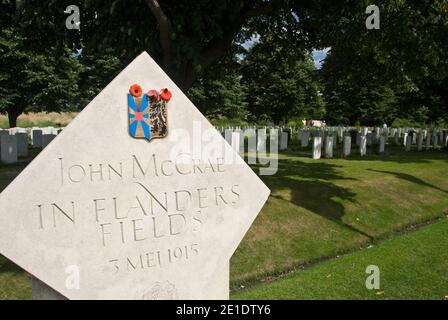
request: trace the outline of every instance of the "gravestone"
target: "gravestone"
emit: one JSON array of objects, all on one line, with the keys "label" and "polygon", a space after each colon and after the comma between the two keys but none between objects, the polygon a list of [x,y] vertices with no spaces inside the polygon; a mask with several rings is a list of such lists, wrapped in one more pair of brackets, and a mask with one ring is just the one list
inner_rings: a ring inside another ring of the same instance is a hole
[{"label": "gravestone", "polygon": [[405,134],[404,132],[403,139],[403,146],[406,147],[408,139],[409,134],[406,132]]},{"label": "gravestone", "polygon": [[52,133],[45,133],[43,134],[42,135],[42,148],[43,148],[47,147],[50,142],[56,137],[56,134]]},{"label": "gravestone", "polygon": [[394,135],[394,144],[398,146],[399,144],[400,146],[399,137],[399,133],[397,130]]},{"label": "gravestone", "polygon": [[308,147],[310,136],[310,131],[308,130],[306,130],[302,132],[301,139],[301,147],[303,148]]},{"label": "gravestone", "polygon": [[422,151],[423,150],[423,146],[424,134],[425,133],[421,132],[418,134],[417,145],[417,149],[418,151]]},{"label": "gravestone", "polygon": [[280,150],[283,151],[288,149],[288,133],[286,132],[281,132],[280,137]]},{"label": "gravestone", "polygon": [[343,152],[344,156],[349,156],[351,152],[351,136],[347,135],[344,136],[343,148]]},{"label": "gravestone", "polygon": [[1,135],[0,136],[0,148],[1,156],[0,158],[1,162],[6,164],[13,163],[17,162],[18,158],[17,149],[17,135],[3,134]]},{"label": "gravestone", "polygon": [[436,149],[438,145],[439,141],[438,142],[438,137],[439,137],[437,133],[434,132],[433,137],[433,148]]},{"label": "gravestone", "polygon": [[425,142],[425,148],[426,150],[430,150],[431,148],[431,135],[428,131]]},{"label": "gravestone", "polygon": [[[142,53],[115,78],[21,173],[0,195],[0,253],[33,275],[38,281],[33,281],[33,296],[40,298],[65,297],[71,299],[227,299],[229,294],[229,260],[271,192],[256,175],[146,52]],[[150,109],[157,117],[167,125],[158,129],[151,127],[150,137],[144,129]],[[149,89],[169,88],[173,97],[164,90],[160,94]],[[140,84],[146,95],[137,88],[132,84]]]},{"label": "gravestone", "polygon": [[17,151],[18,157],[27,157],[28,155],[28,133],[18,132],[15,134],[17,137]]},{"label": "gravestone", "polygon": [[412,136],[407,134],[405,134],[405,151],[411,151],[412,141]]},{"label": "gravestone", "polygon": [[333,152],[334,146],[333,148],[334,142],[334,137],[330,136],[327,136],[325,140],[325,157],[328,158],[332,158],[333,156]]},{"label": "gravestone", "polygon": [[241,143],[241,135],[240,131],[234,131],[236,132],[232,132],[231,139],[231,146],[233,150],[237,153],[241,155],[240,153]]},{"label": "gravestone", "polygon": [[32,144],[33,148],[42,148],[42,129],[38,128],[33,128],[31,132]]},{"label": "gravestone", "polygon": [[319,136],[315,136],[313,140],[313,159],[320,159],[321,157],[322,139],[323,138]]},{"label": "gravestone", "polygon": [[363,135],[363,136],[360,137],[360,143],[359,147],[360,153],[361,156],[365,156],[366,155],[367,145],[367,137]]},{"label": "gravestone", "polygon": [[265,128],[263,129],[258,129],[257,136],[257,151],[260,152],[266,152],[266,130]]},{"label": "gravestone", "polygon": [[366,136],[367,141],[367,145],[370,146],[373,144],[373,134],[370,132],[368,132]]},{"label": "gravestone", "polygon": [[357,132],[356,139],[356,145],[359,146],[360,146],[361,140],[361,136],[362,136],[360,132]]},{"label": "gravestone", "polygon": [[385,152],[386,137],[383,135],[382,134],[379,138],[379,153],[381,154]]}]

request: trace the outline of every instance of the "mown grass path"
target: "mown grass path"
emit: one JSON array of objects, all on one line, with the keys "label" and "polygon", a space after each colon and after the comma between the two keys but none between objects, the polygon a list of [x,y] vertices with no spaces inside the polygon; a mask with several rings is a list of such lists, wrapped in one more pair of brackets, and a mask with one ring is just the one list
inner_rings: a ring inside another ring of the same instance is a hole
[{"label": "mown grass path", "polygon": [[[444,220],[424,227],[420,229],[354,253],[322,263],[306,270],[293,272],[282,278],[272,282],[258,285],[232,295],[232,299],[429,299],[448,300],[448,229],[448,220]],[[379,289],[368,290],[365,285],[368,275],[365,270],[370,264],[379,267]]]}]

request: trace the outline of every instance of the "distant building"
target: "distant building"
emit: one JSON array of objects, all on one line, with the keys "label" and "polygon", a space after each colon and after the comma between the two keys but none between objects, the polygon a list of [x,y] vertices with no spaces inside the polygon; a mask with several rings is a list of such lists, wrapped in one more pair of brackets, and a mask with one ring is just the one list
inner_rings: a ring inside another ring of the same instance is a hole
[{"label": "distant building", "polygon": [[318,127],[325,127],[326,125],[325,121],[321,120],[303,120],[305,126]]}]

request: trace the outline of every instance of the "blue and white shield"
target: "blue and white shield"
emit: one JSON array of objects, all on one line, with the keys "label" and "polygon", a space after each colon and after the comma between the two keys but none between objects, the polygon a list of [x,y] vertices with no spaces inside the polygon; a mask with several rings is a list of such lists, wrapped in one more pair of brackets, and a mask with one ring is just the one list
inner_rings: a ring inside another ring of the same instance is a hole
[{"label": "blue and white shield", "polygon": [[156,138],[162,138],[166,136],[168,132],[167,123],[167,118],[166,101],[162,100],[157,101],[154,99],[149,99],[146,93],[139,97],[135,97],[128,93],[128,107],[129,129],[130,135],[134,138],[143,138],[149,141]]}]

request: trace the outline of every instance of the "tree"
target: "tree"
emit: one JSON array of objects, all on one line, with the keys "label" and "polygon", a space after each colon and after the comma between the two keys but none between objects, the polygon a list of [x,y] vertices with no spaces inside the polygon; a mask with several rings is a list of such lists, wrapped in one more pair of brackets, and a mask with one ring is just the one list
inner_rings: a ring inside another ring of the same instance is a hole
[{"label": "tree", "polygon": [[[328,87],[325,91],[325,97],[328,101],[328,110],[334,121],[342,113],[350,116],[350,108],[368,123],[376,123],[383,120],[390,122],[396,117],[409,117],[416,121],[431,121],[448,115],[448,94],[446,85],[448,72],[448,46],[445,38],[448,31],[448,7],[445,0],[399,0],[395,1],[378,1],[374,3],[380,8],[380,30],[368,30],[364,25],[366,17],[365,8],[371,3],[367,1],[356,2],[350,7],[344,5],[339,8],[335,5],[341,5],[340,1],[332,2],[325,8],[326,14],[318,14],[319,7],[305,4],[303,24],[315,25],[312,20],[319,16],[321,25],[316,29],[314,38],[319,39],[318,47],[332,47],[332,53],[324,67],[324,78]],[[360,110],[360,101],[366,101],[368,105],[370,100],[370,110]],[[385,119],[381,120],[377,111],[382,112]],[[336,19],[336,11],[340,11],[340,18]],[[363,89],[368,95],[362,94]],[[393,103],[395,108],[389,108]]]},{"label": "tree", "polygon": [[285,122],[293,118],[319,118],[323,113],[324,106],[319,91],[319,85],[314,76],[315,69],[310,54],[299,51],[291,46],[285,47],[278,47],[278,35],[271,34],[263,37],[248,53],[243,63],[243,82],[248,88],[249,111],[254,120],[261,119],[271,120],[276,123]]},{"label": "tree", "polygon": [[32,110],[37,111],[43,110],[48,111],[64,110],[76,102],[76,98],[79,93],[78,86],[78,77],[81,66],[79,62],[71,58],[67,47],[62,47],[62,55],[54,46],[50,46],[44,50],[36,50],[35,42],[30,42],[26,24],[21,22],[22,7],[18,7],[13,3],[2,3],[2,19],[0,35],[0,113],[8,113],[9,127],[15,127],[17,123],[17,117],[23,112]]},{"label": "tree", "polygon": [[227,68],[220,66],[212,68],[202,77],[197,80],[193,86],[189,89],[188,94],[191,99],[199,109],[210,119],[224,118],[231,119],[245,119],[247,112],[247,90],[246,86],[242,84],[241,77],[239,70],[238,63],[235,62],[233,68]]},{"label": "tree", "polygon": [[375,63],[375,59],[372,59],[369,53],[364,51],[354,51],[354,48],[349,48],[353,42],[343,44],[343,48],[339,47],[333,48],[328,54],[323,64],[323,67],[320,73],[321,80],[324,86],[323,92],[323,96],[326,102],[326,114],[325,118],[328,124],[334,124],[353,125],[358,121],[363,125],[381,125],[385,123],[389,125],[392,123],[399,112],[399,102],[395,92],[399,92],[399,86],[390,79],[385,78],[380,67]]},{"label": "tree", "polygon": [[[236,42],[242,42],[251,36],[248,26],[254,19],[265,18],[265,23],[258,23],[259,28],[269,25],[272,20],[267,17],[276,17],[286,22],[287,26],[291,31],[297,29],[297,20],[292,18],[295,1],[263,0],[240,0],[236,1],[222,0],[209,1],[205,0],[188,1],[168,0],[164,1],[152,0],[137,0],[132,2],[121,0],[110,1],[102,0],[83,1],[81,6],[82,16],[81,23],[83,30],[83,40],[87,49],[100,52],[106,48],[114,48],[116,55],[120,57],[124,63],[128,62],[143,50],[147,50],[182,89],[187,90],[207,70],[227,55],[234,55]],[[307,37],[303,36],[304,43]]]}]

